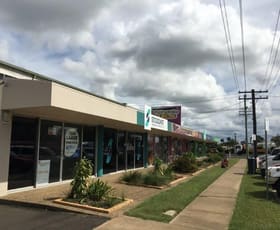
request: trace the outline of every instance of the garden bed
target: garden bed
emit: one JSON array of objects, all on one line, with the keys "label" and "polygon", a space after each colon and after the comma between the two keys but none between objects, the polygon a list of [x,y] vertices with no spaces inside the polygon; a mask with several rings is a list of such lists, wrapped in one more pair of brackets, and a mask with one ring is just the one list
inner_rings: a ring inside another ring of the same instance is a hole
[{"label": "garden bed", "polygon": [[59,199],[54,200],[54,203],[58,203],[57,204],[69,206],[82,209],[93,211],[105,213],[107,213],[107,214],[120,209],[132,203],[133,201],[134,200],[130,199],[114,198],[118,200],[114,205],[110,207],[106,207],[108,205],[105,205],[105,206],[101,204],[95,203],[95,205],[99,205],[97,206],[93,206],[94,204],[92,203],[84,203],[82,204],[78,202],[80,201],[74,200],[70,200],[72,199],[65,200],[61,198]]},{"label": "garden bed", "polygon": [[159,189],[163,189],[169,186],[173,186],[172,185],[177,183],[181,181],[186,179],[188,177],[186,176],[175,176],[175,178],[167,184],[166,185],[162,185],[156,186],[158,185],[152,185],[141,183],[134,183],[122,181],[119,182],[127,185],[140,186],[150,188]]}]

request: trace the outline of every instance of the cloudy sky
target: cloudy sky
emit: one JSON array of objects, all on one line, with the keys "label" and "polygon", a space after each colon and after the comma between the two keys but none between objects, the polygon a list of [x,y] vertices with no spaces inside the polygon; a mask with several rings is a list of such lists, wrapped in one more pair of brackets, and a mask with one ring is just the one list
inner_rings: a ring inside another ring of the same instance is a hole
[{"label": "cloudy sky", "polygon": [[[235,80],[227,50],[225,34],[218,0],[104,0],[83,0],[79,1],[67,0],[50,0],[46,1],[30,0],[0,0],[0,59],[98,94],[142,109],[145,103],[152,106],[163,105],[182,105],[184,126],[201,131],[206,130],[209,134],[225,137],[237,135],[238,139],[244,138],[244,117],[238,115],[244,103],[238,100],[238,90],[245,91],[245,84],[243,70],[239,7],[237,0],[225,0],[236,69]],[[276,56],[274,68],[267,65],[274,34],[274,30],[280,5],[279,0],[267,0],[263,1],[245,0],[243,4],[246,75],[247,89],[263,90],[269,88],[269,100],[261,100],[257,102],[258,134],[263,135],[263,123],[265,116],[270,118],[270,135],[279,134],[280,120],[279,83],[278,79],[280,64],[280,58],[274,50],[272,54],[272,61]],[[249,116],[249,136],[252,132],[252,122]],[[275,38],[275,51],[280,35],[280,31]]]}]

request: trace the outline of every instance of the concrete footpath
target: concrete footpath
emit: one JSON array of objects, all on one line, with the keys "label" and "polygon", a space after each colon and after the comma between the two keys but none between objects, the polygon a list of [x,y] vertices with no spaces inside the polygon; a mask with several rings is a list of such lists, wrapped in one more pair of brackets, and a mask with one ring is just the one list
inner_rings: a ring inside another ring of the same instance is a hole
[{"label": "concrete footpath", "polygon": [[201,230],[212,230],[227,229],[231,219],[234,209],[242,178],[244,174],[247,162],[245,159],[241,159],[240,161],[228,170],[204,191],[191,203],[168,224],[136,218],[121,215],[111,220],[96,228],[98,230],[139,230],[137,229],[170,230],[192,229]]}]

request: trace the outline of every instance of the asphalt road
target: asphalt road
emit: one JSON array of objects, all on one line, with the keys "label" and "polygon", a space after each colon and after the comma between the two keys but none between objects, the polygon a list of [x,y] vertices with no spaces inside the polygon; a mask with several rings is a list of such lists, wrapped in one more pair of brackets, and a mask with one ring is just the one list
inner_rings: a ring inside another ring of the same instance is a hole
[{"label": "asphalt road", "polygon": [[0,229],[7,230],[61,230],[65,229],[70,230],[91,230],[108,220],[108,218],[100,216],[87,215],[83,214],[67,212],[46,210],[46,209],[24,207],[8,205],[4,205],[0,204]]}]

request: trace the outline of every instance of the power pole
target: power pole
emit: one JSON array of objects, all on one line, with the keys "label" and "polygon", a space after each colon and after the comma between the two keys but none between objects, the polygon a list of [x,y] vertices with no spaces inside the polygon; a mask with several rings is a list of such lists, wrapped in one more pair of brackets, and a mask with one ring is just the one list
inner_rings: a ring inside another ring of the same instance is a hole
[{"label": "power pole", "polygon": [[253,88],[251,91],[252,102],[252,106],[253,120],[253,137],[252,135],[253,143],[253,149],[254,157],[257,157],[257,129],[256,116],[255,99],[255,91]]},{"label": "power pole", "polygon": [[248,140],[248,134],[247,119],[247,110],[246,99],[247,101],[246,96],[246,94],[244,94],[244,104],[245,120],[245,140],[246,154],[248,159],[249,155],[249,151]]},{"label": "power pole", "polygon": [[[268,90],[262,91],[256,91],[253,89],[250,91],[240,91],[238,92],[244,94],[243,98],[239,96],[239,100],[244,100],[245,119],[245,132],[246,144],[247,158],[249,157],[248,146],[247,126],[247,113],[246,100],[252,100],[252,106],[253,124],[253,155],[255,159],[257,156],[257,130],[256,111],[256,100],[264,99],[268,99],[268,96],[257,96],[256,98],[256,93],[260,94],[261,93],[268,93]],[[251,98],[246,95],[250,93],[251,94]],[[255,171],[255,168],[254,167],[253,172]]]},{"label": "power pole", "polygon": [[[239,113],[239,115],[241,115],[245,117],[245,147],[247,158],[249,157],[249,153],[248,138],[248,126],[247,119],[248,115],[252,115],[251,111],[248,111],[248,108],[246,103],[247,99],[247,95],[245,94],[243,95],[244,105],[244,110],[240,110]],[[239,101],[240,100],[243,98],[239,97]]]}]

